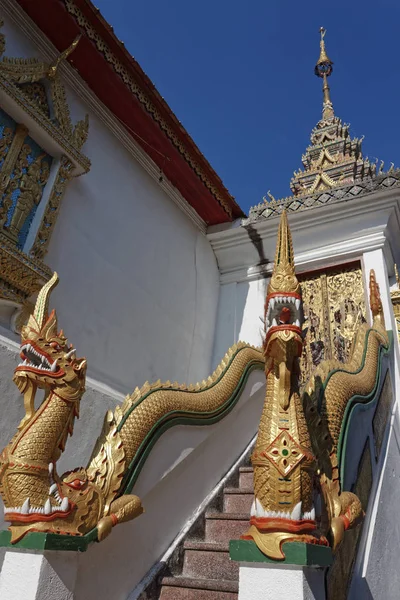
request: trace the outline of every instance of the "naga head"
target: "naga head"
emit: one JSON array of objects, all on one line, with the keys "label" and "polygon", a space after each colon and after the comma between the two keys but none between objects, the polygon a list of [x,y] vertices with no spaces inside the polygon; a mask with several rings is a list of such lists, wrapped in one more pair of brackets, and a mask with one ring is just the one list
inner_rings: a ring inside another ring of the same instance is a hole
[{"label": "naga head", "polygon": [[86,359],[76,359],[76,350],[67,344],[67,340],[62,331],[58,332],[56,312],[53,310],[48,316],[48,307],[51,290],[58,284],[58,277],[55,272],[53,277],[45,284],[39,293],[34,310],[27,323],[22,329],[21,338],[20,354],[22,361],[15,370],[13,379],[21,392],[29,396],[29,403],[33,403],[37,388],[54,391],[65,400],[73,401],[79,399],[83,392],[85,384]]},{"label": "naga head", "polygon": [[282,214],[279,227],[274,268],[268,287],[264,315],[265,330],[264,353],[266,357],[270,356],[279,362],[287,359],[286,349],[288,342],[295,351],[294,355],[300,356],[302,349],[301,322],[302,318],[301,311],[301,293],[300,286],[295,273],[293,248],[291,235],[285,209]]}]

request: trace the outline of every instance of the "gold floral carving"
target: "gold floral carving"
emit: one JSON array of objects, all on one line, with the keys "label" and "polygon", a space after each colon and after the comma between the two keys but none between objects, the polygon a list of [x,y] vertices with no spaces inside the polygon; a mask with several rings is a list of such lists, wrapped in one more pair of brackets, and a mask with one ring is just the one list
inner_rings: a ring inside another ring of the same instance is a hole
[{"label": "gold floral carving", "polygon": [[[10,180],[10,177],[14,169],[17,160],[19,156],[25,139],[28,133],[28,129],[23,125],[19,124],[17,127],[14,135],[11,141],[8,135],[7,138],[11,142],[0,171],[0,198],[6,190]],[[0,211],[0,224],[2,225],[4,222],[6,211],[3,205]]]},{"label": "gold floral carving", "polygon": [[20,189],[20,193],[16,203],[10,223],[7,227],[4,227],[4,214],[2,217],[2,224],[6,234],[17,243],[19,234],[24,223],[33,208],[38,205],[42,197],[43,188],[46,183],[49,176],[49,165],[47,161],[43,161],[44,154],[40,155],[29,165],[27,161],[27,157],[31,150],[29,146],[24,144],[21,151],[14,168],[14,176],[6,189],[2,209],[6,216],[12,201],[12,194],[16,189]]},{"label": "gold floral carving", "polygon": [[2,283],[0,286],[0,296],[7,299],[12,299],[22,303],[32,294],[37,292],[41,287],[51,276],[51,269],[39,261],[29,257],[21,251],[16,248],[15,244],[0,232],[0,268]]},{"label": "gold floral carving", "polygon": [[67,11],[75,17],[78,23],[85,31],[87,35],[95,44],[97,48],[120,76],[124,83],[151,115],[185,159],[197,175],[223,208],[228,215],[232,217],[232,209],[206,175],[176,134],[163,118],[161,114],[145,93],[135,81],[129,71],[117,58],[105,42],[93,27],[81,11],[72,0],[64,0]]},{"label": "gold floral carving", "polygon": [[[89,124],[87,116],[73,127],[64,86],[58,73],[59,59],[68,56],[72,47],[76,48],[76,40],[52,65],[34,58],[23,58],[3,57],[0,62],[0,88],[10,96],[18,104],[70,155],[75,159],[85,173],[90,169],[90,161],[80,151],[87,134]],[[3,53],[5,41],[4,34],[0,34],[3,42]],[[49,88],[49,98],[46,94],[46,88]],[[4,24],[0,19],[0,27]],[[38,86],[45,81],[45,85]],[[49,117],[53,114],[54,118]]]},{"label": "gold floral carving", "polygon": [[[0,159],[4,159],[0,172],[0,195],[2,199],[0,211],[0,225],[3,230],[0,236],[0,260],[1,264],[0,297],[24,305],[28,297],[37,291],[50,276],[51,272],[41,261],[46,253],[63,194],[74,169],[79,164],[80,171],[87,172],[90,167],[90,160],[81,153],[81,149],[87,138],[89,125],[88,115],[73,126],[71,119],[64,86],[58,72],[60,63],[73,51],[78,42],[78,38],[51,64],[32,58],[12,58],[3,56],[0,62],[0,89],[24,110],[25,114],[36,121],[45,132],[53,138],[64,151],[51,193],[29,257],[16,247],[20,230],[33,207],[41,201],[43,190],[49,178],[49,164],[42,154],[32,162],[28,162],[30,147],[25,141],[29,130],[22,124],[18,124],[14,135],[10,127],[5,127],[0,145]],[[6,224],[8,211],[12,204],[13,193],[16,189],[20,190],[10,222]],[[0,56],[5,50],[5,36],[0,31]],[[0,28],[4,24],[0,18]]]},{"label": "gold floral carving", "polygon": [[300,363],[301,367],[300,383],[301,389],[311,375],[314,368],[323,360],[336,359],[344,362],[349,358],[352,341],[358,328],[366,319],[365,296],[361,266],[348,266],[334,271],[316,273],[302,279],[301,284],[305,321],[303,327],[305,335],[305,342]]},{"label": "gold floral carving", "polygon": [[38,107],[43,113],[47,117],[51,116],[50,115],[48,100],[46,91],[45,87],[42,83],[38,82],[31,83],[21,84],[21,88],[22,88],[26,96],[30,98],[34,102],[38,105]]}]

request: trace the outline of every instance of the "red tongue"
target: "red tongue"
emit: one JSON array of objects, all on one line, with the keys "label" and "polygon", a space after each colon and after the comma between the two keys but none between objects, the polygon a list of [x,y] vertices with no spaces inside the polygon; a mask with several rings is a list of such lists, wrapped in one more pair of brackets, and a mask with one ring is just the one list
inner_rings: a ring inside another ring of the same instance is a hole
[{"label": "red tongue", "polygon": [[291,314],[289,309],[287,307],[283,307],[283,308],[280,314],[279,319],[280,323],[286,324],[289,322]]}]

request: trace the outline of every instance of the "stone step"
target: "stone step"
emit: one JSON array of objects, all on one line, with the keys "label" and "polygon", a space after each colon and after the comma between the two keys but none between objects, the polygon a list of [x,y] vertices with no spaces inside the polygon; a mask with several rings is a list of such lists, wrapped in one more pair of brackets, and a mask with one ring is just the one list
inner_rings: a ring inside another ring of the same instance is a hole
[{"label": "stone step", "polygon": [[162,588],[160,600],[238,600],[238,582],[222,580],[223,579],[196,579],[184,577],[164,577],[162,580]]},{"label": "stone step", "polygon": [[207,513],[205,521],[205,541],[208,542],[226,543],[233,539],[238,539],[249,528],[249,513]]},{"label": "stone step", "polygon": [[254,472],[252,467],[240,467],[239,472],[239,487],[242,488],[253,489],[254,482],[253,481],[253,474]]},{"label": "stone step", "polygon": [[226,513],[245,513],[250,514],[250,509],[254,498],[254,494],[253,489],[247,488],[225,488],[223,495],[223,511]]},{"label": "stone step", "polygon": [[239,563],[230,560],[229,553],[229,543],[213,543],[193,541],[186,541],[184,544],[184,558],[182,574],[183,577],[202,579],[221,579],[234,581],[238,581]]}]

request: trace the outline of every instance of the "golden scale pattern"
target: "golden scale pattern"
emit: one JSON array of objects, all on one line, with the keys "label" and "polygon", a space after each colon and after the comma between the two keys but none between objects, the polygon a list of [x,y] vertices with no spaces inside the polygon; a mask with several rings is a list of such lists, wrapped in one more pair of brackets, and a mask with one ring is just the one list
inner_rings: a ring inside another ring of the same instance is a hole
[{"label": "golden scale pattern", "polygon": [[[116,424],[120,424],[125,415],[128,415],[119,431],[125,452],[126,460],[128,465],[155,423],[170,412],[174,411],[182,415],[196,419],[200,418],[210,412],[218,411],[227,400],[231,397],[243,374],[251,364],[257,365],[263,369],[264,359],[261,349],[239,342],[230,349],[216,370],[207,380],[189,387],[184,385],[156,382],[151,386],[147,381],[140,390],[136,389],[132,395],[127,397],[122,407],[118,407],[114,413]],[[141,401],[142,396],[147,396]]]},{"label": "golden scale pattern", "polygon": [[[17,438],[12,449],[12,453],[15,458],[23,458],[27,456],[31,457],[33,461],[39,461],[48,463],[49,457],[49,449],[56,448],[60,441],[67,432],[67,427],[71,417],[71,413],[74,409],[73,404],[65,401],[53,394],[51,400],[48,404],[44,404],[38,410],[36,414],[37,417],[30,427],[29,435],[22,434],[19,439]],[[46,436],[42,436],[44,427],[46,430]]]},{"label": "golden scale pattern", "polygon": [[[321,365],[315,371],[312,379],[306,391],[311,397],[314,391],[315,382],[319,377],[324,382],[329,373],[336,369],[339,369],[331,375],[325,389],[324,400],[321,415],[327,420],[328,428],[333,444],[333,451],[336,452],[344,415],[349,398],[356,395],[364,397],[374,388],[377,370],[379,351],[380,347],[388,344],[386,331],[375,324],[371,331],[365,323],[360,329],[355,340],[351,360],[345,365],[338,361],[330,361],[326,364]],[[359,371],[366,343],[368,344],[364,366]]]}]

